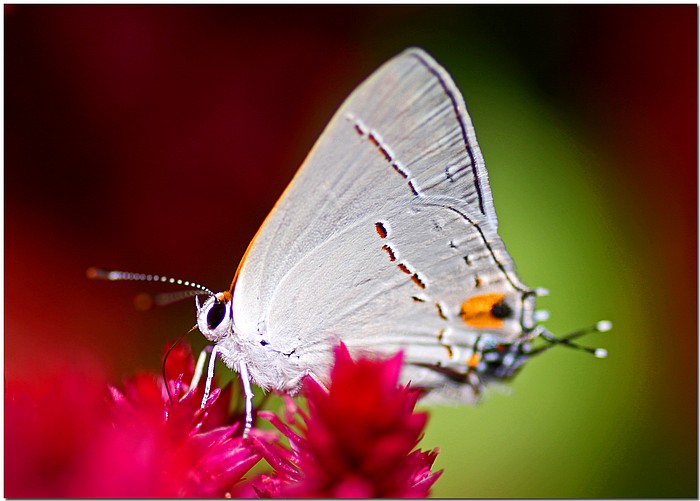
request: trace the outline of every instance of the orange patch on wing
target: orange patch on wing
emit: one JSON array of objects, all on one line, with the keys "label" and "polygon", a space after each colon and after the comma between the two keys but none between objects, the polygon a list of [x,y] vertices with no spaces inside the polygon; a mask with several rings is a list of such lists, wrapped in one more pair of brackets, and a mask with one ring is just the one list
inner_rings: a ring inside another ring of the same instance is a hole
[{"label": "orange patch on wing", "polygon": [[497,318],[493,315],[491,311],[494,305],[500,302],[504,299],[505,295],[501,294],[492,293],[474,296],[470,298],[461,305],[460,315],[463,321],[469,326],[479,328],[488,328],[497,329],[503,327],[503,319]]}]

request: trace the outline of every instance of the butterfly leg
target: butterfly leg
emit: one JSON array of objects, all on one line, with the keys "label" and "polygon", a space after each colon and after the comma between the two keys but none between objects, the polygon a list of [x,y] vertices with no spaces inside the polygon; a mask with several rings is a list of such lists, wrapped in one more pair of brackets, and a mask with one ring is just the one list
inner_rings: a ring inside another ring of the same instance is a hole
[{"label": "butterfly leg", "polygon": [[[193,385],[199,384],[198,383],[203,371],[204,360],[207,352],[211,353],[208,366],[207,375],[204,394],[200,408],[204,408],[210,395],[213,378],[216,359],[219,354],[223,354],[225,359],[228,352],[219,345],[205,347],[199,357],[193,379]],[[252,427],[253,417],[253,395],[248,368],[242,361],[238,366],[246,400],[245,405],[245,425],[242,437],[247,438]]]},{"label": "butterfly leg", "polygon": [[194,373],[191,381],[189,387],[188,393],[192,392],[198,385],[201,379],[203,372],[204,365],[206,358],[212,351],[212,346],[206,346],[200,353],[196,364]]},{"label": "butterfly leg", "polygon": [[245,403],[245,425],[243,433],[243,438],[247,438],[252,427],[253,419],[253,396],[254,396],[251,385],[248,369],[245,363],[242,360],[239,364],[239,370],[246,400]]},{"label": "butterfly leg", "polygon": [[213,381],[214,370],[217,354],[218,356],[219,349],[218,344],[211,349],[211,353],[208,366],[207,377],[205,385],[205,389],[201,404],[201,408],[204,408],[210,394],[212,381]]}]

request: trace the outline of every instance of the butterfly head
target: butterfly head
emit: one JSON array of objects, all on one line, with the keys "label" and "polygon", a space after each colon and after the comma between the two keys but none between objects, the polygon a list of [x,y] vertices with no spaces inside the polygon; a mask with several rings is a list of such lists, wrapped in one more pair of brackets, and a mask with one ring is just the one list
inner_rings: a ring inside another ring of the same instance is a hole
[{"label": "butterfly head", "polygon": [[226,337],[230,333],[233,320],[232,313],[232,297],[230,292],[226,291],[210,296],[201,306],[198,297],[196,297],[197,313],[197,323],[200,331],[206,339],[215,343]]}]

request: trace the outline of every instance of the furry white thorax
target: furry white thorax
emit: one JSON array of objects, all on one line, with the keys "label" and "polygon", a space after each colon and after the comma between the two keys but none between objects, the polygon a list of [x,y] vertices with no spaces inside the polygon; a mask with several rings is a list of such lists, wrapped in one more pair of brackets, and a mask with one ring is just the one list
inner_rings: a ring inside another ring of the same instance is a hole
[{"label": "furry white thorax", "polygon": [[[240,374],[240,364],[245,364],[248,370],[251,382],[265,390],[274,390],[283,391],[293,394],[297,392],[304,376],[310,372],[308,365],[298,357],[288,355],[272,349],[263,339],[264,332],[243,333],[236,328],[232,310],[232,302],[219,299],[221,294],[208,298],[201,307],[197,300],[197,324],[204,337],[216,345],[219,356],[225,365]],[[217,316],[216,309],[220,310]]]}]

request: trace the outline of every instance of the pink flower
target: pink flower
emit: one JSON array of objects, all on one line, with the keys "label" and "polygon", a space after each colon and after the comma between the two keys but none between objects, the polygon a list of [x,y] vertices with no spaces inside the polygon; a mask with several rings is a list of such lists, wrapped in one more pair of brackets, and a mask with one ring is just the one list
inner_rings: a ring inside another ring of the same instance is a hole
[{"label": "pink flower", "polygon": [[433,473],[431,468],[438,451],[425,452],[415,449],[422,436],[428,414],[414,412],[416,401],[420,395],[419,390],[397,386],[402,360],[401,353],[385,361],[365,358],[352,361],[345,345],[336,349],[336,361],[328,391],[314,380],[308,379],[305,390],[309,408],[308,416],[288,400],[288,426],[270,412],[259,413],[273,423],[289,440],[291,449],[270,441],[258,440],[258,446],[277,473],[256,478],[251,486],[261,497],[426,497],[441,472]]},{"label": "pink flower", "polygon": [[[287,425],[271,412],[262,412],[289,440],[291,448],[282,445],[279,432],[254,429],[250,439],[242,439],[242,416],[230,413],[231,387],[214,390],[205,408],[201,409],[202,385],[190,391],[187,384],[192,379],[194,362],[188,346],[182,344],[170,353],[165,377],[173,400],[169,400],[161,374],[141,373],[125,382],[122,389],[107,386],[94,366],[83,368],[61,367],[54,376],[47,372],[34,386],[11,381],[6,384],[5,419],[5,496],[12,497],[218,497],[266,496],[381,497],[426,496],[439,475],[430,470],[437,453],[415,450],[428,416],[413,411],[419,391],[397,386],[401,355],[385,361],[364,359],[353,362],[345,346],[338,347],[329,390],[310,380],[305,389],[310,412],[306,415],[287,398]],[[264,456],[273,470],[249,481],[242,477]]]},{"label": "pink flower", "polygon": [[[200,409],[201,393],[199,389],[187,394],[186,382],[191,377],[193,362],[188,346],[180,345],[173,353],[174,368],[167,372],[173,400],[169,401],[160,375],[140,374],[125,383],[123,391],[97,383],[87,374],[62,373],[62,378],[41,381],[46,392],[37,400],[19,388],[6,404],[6,495],[10,497],[222,497],[230,492],[261,456],[238,435],[240,419],[229,414],[230,388],[222,394],[217,389],[205,409]],[[19,456],[20,462],[12,461]]]}]

